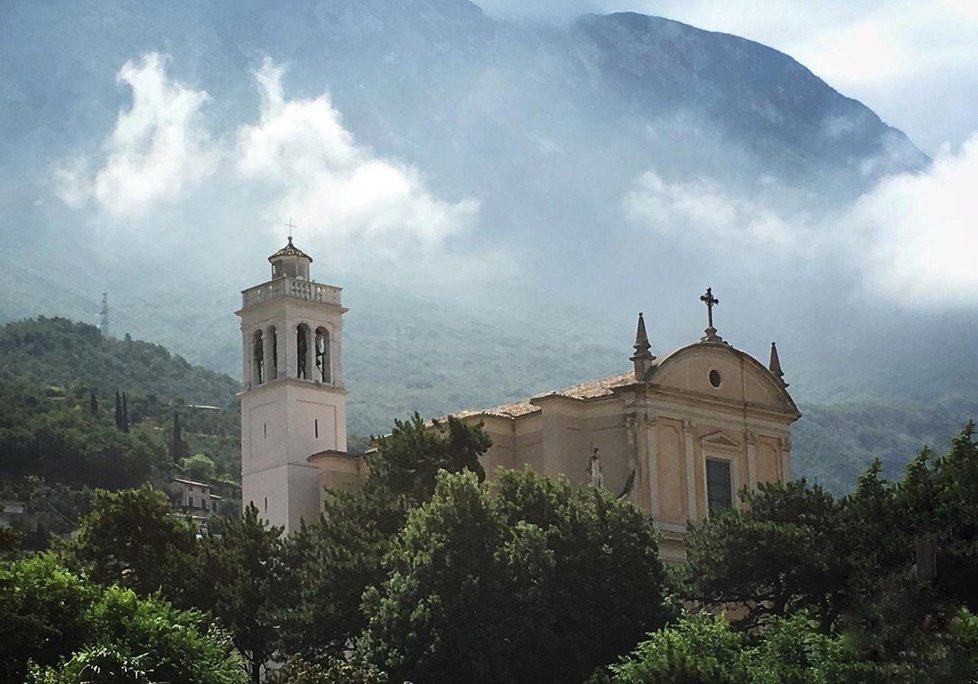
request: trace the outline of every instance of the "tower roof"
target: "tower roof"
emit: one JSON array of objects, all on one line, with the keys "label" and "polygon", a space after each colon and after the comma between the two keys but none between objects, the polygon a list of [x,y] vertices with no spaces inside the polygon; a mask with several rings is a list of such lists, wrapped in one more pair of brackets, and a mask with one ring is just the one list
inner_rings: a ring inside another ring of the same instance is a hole
[{"label": "tower roof", "polygon": [[643,313],[639,312],[636,334],[636,338],[634,346],[635,353],[631,360],[640,359],[655,359],[656,357],[650,353],[651,347],[646,330]]},{"label": "tower roof", "polygon": [[289,236],[287,245],[267,258],[271,262],[280,258],[287,257],[297,257],[307,259],[310,263],[314,260],[308,255],[298,248],[294,246],[291,235]]}]

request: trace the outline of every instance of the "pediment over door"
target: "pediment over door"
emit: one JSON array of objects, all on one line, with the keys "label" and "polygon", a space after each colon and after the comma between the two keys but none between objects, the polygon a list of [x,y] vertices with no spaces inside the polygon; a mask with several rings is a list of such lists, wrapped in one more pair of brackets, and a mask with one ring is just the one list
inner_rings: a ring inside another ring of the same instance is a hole
[{"label": "pediment over door", "polygon": [[704,435],[701,439],[701,445],[705,448],[714,449],[722,451],[739,451],[741,447],[739,443],[722,432],[717,432]]}]

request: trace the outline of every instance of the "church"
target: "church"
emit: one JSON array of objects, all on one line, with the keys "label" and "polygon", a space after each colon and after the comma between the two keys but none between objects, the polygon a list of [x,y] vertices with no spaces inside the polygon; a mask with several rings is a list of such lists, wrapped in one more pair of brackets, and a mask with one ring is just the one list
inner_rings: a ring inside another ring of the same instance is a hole
[{"label": "church", "polygon": [[[700,299],[706,307],[708,324],[700,340],[661,356],[654,354],[641,313],[626,371],[489,409],[465,410],[454,415],[482,425],[494,443],[481,459],[489,476],[498,468],[530,468],[549,477],[564,475],[573,482],[592,482],[648,512],[662,536],[661,555],[667,563],[683,560],[683,536],[688,522],[701,520],[714,511],[740,505],[736,493],[742,488],[790,478],[790,425],[801,416],[784,381],[776,346],[772,342],[768,367],[722,339],[713,323],[713,307],[719,303],[709,288]],[[345,396],[342,372],[342,329],[344,313],[340,288],[310,280],[311,257],[296,247],[290,237],[287,245],[269,257],[272,279],[243,291],[240,317],[243,349],[243,385],[241,395],[242,501],[255,504],[266,519],[289,532],[320,514],[324,489],[353,488],[367,475],[362,457],[347,454]]]}]

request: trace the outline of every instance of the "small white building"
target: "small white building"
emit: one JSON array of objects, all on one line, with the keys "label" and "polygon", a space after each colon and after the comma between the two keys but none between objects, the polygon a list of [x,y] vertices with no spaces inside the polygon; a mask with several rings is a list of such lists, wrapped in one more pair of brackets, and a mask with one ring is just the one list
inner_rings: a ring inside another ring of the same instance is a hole
[{"label": "small white building", "polygon": [[207,483],[183,478],[173,478],[167,486],[167,491],[174,507],[179,510],[190,515],[199,533],[208,532],[208,519],[217,513],[222,497],[212,492],[211,485]]},{"label": "small white building", "polygon": [[22,523],[26,518],[26,504],[20,501],[4,499],[0,501],[0,528],[9,528]]}]

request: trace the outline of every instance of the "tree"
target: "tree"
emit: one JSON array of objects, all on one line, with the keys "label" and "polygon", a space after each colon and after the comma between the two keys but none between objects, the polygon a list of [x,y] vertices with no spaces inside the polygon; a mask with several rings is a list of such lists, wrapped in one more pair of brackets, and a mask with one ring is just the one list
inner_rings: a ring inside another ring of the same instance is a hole
[{"label": "tree", "polygon": [[127,397],[127,393],[123,391],[122,396],[121,430],[124,432],[129,432],[130,427],[129,418]]},{"label": "tree", "polygon": [[0,662],[0,675],[3,681],[29,681],[50,684],[79,684],[83,682],[156,681],[234,684],[243,680],[243,671],[226,635],[208,622],[200,612],[177,610],[157,596],[141,600],[132,591],[116,586],[102,588],[64,568],[52,554],[41,554],[0,567]]},{"label": "tree", "polygon": [[410,421],[396,421],[391,434],[376,440],[377,450],[366,456],[370,475],[356,490],[349,492],[329,492],[321,522],[290,536],[287,549],[298,577],[299,594],[284,622],[285,644],[314,662],[342,654],[359,635],[366,623],[360,607],[361,595],[366,588],[380,583],[386,574],[380,563],[393,537],[403,525],[410,510],[431,497],[439,470],[473,472],[480,481],[485,475],[478,457],[492,444],[485,432],[453,417],[427,425],[417,413]]},{"label": "tree", "polygon": [[944,457],[936,458],[926,449],[908,466],[907,475],[897,495],[915,538],[932,540],[938,552],[937,563],[937,584],[942,595],[953,602],[962,603],[973,611],[978,611],[978,505],[978,444],[975,440],[975,423],[971,422],[953,439],[950,450]]},{"label": "tree", "polygon": [[618,684],[803,684],[828,682],[842,684],[910,684],[941,681],[958,682],[973,681],[978,671],[978,619],[963,611],[953,628],[945,632],[918,631],[909,649],[882,657],[863,646],[864,633],[860,630],[826,634],[805,610],[783,617],[765,617],[749,635],[735,630],[721,616],[700,614],[685,615],[675,623],[651,635],[630,653],[608,668],[606,677],[596,675],[591,681]]},{"label": "tree", "polygon": [[123,419],[122,398],[119,390],[116,390],[115,399],[115,425],[118,430],[123,430]]},{"label": "tree", "polygon": [[205,454],[198,453],[190,457],[181,460],[180,464],[191,478],[205,482],[211,482],[215,477],[215,465],[213,460]]},{"label": "tree", "polygon": [[207,536],[202,540],[195,577],[195,585],[181,600],[210,611],[229,631],[234,644],[246,661],[251,681],[256,684],[261,681],[261,670],[276,649],[279,619],[287,606],[286,600],[296,594],[289,586],[290,574],[284,561],[282,536],[283,528],[271,526],[261,519],[254,504],[250,504],[239,518],[226,519],[221,537]]},{"label": "tree", "polygon": [[104,585],[116,583],[133,589],[141,595],[146,596],[158,590],[171,593],[179,589],[187,572],[187,565],[195,557],[196,547],[193,528],[187,520],[172,512],[167,496],[148,484],[137,489],[112,492],[97,490],[94,495],[91,512],[83,518],[78,532],[68,545],[68,552],[89,574],[94,580]]},{"label": "tree", "polygon": [[84,612],[96,599],[98,591],[95,586],[63,567],[51,553],[32,555],[22,560],[0,565],[0,682],[24,682],[29,659],[40,665],[55,664],[63,656],[81,648],[90,637],[90,630]]},{"label": "tree", "polygon": [[290,658],[281,668],[271,672],[265,684],[387,684],[389,678],[372,665],[349,659],[332,659],[322,665],[311,663],[300,658]]},{"label": "tree", "polygon": [[728,511],[692,525],[686,538],[687,558],[683,573],[685,598],[710,606],[737,603],[748,610],[739,623],[745,626],[755,626],[764,615],[782,616],[801,608],[809,608],[820,618],[824,629],[829,629],[846,605],[848,585],[852,564],[845,530],[840,528],[841,505],[817,485],[810,487],[802,480],[791,482],[762,483],[756,492],[741,492],[747,509]]},{"label": "tree", "polygon": [[384,560],[387,577],[379,589],[367,589],[363,604],[370,622],[358,646],[365,658],[390,674],[393,681],[579,681],[664,623],[668,612],[663,603],[664,574],[652,525],[638,509],[591,487],[574,487],[565,480],[552,481],[527,472],[504,471],[492,486],[479,483],[475,473],[440,473],[432,499],[413,510]]},{"label": "tree", "polygon": [[731,629],[723,617],[696,614],[683,617],[676,623],[649,635],[648,639],[639,643],[633,652],[608,668],[614,684],[742,684],[748,681],[749,656],[745,651],[745,639],[742,634]]},{"label": "tree", "polygon": [[98,415],[98,405],[96,396],[94,391],[90,391],[89,406],[90,413],[93,417]]},{"label": "tree", "polygon": [[174,409],[173,416],[173,425],[169,451],[170,457],[174,463],[178,463],[187,456],[188,448],[182,437],[182,433],[179,412]]}]

